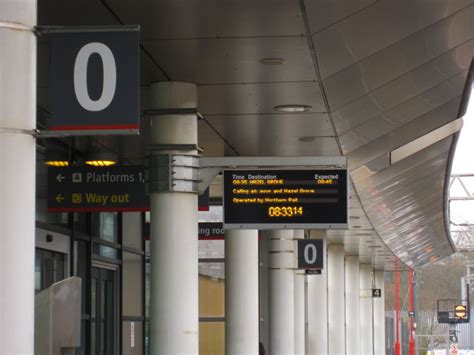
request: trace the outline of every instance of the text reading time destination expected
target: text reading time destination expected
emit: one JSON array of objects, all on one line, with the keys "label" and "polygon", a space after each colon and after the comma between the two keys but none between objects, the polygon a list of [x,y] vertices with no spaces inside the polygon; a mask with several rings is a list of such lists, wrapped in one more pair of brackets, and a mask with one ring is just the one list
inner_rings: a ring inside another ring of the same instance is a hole
[{"label": "text reading time destination expected", "polygon": [[[259,223],[284,223],[288,222],[301,223],[344,223],[346,203],[346,172],[341,170],[282,170],[274,171],[268,170],[256,171],[234,170],[225,172],[225,213],[226,223],[246,223],[250,224]],[[338,220],[337,215],[343,215]]]}]

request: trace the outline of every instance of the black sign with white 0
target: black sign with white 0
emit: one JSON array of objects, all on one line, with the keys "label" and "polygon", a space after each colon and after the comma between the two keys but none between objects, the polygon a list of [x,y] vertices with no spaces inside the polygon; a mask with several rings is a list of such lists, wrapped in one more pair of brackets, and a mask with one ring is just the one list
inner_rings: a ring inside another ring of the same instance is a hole
[{"label": "black sign with white 0", "polygon": [[52,113],[50,130],[59,131],[65,135],[104,134],[138,134],[139,125],[139,26],[127,26],[97,32],[83,31],[76,29],[69,32],[52,33],[52,53],[51,64],[52,86]]},{"label": "black sign with white 0", "polygon": [[322,269],[324,263],[323,240],[298,240],[298,269],[308,269],[312,270],[317,269]]},{"label": "black sign with white 0", "polygon": [[348,220],[348,188],[347,171],[342,169],[322,170],[308,169],[304,170],[224,170],[224,228],[229,229],[283,229],[287,228],[296,229],[340,229],[347,228]]}]

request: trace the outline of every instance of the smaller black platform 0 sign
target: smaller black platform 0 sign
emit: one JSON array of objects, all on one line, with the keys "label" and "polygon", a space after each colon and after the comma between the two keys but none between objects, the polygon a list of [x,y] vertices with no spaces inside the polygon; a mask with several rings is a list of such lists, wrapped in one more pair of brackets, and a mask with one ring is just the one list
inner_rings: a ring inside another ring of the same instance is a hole
[{"label": "smaller black platform 0 sign", "polygon": [[323,240],[298,240],[298,269],[314,270],[315,269],[323,269],[324,265]]},{"label": "smaller black platform 0 sign", "polygon": [[105,168],[85,167],[48,168],[48,212],[75,212],[110,211],[144,211],[149,210],[149,201],[145,192],[144,168],[131,166],[118,166]]},{"label": "smaller black platform 0 sign", "polygon": [[372,290],[372,297],[374,298],[378,298],[382,296],[382,292],[381,289],[377,289],[375,288],[373,289]]}]

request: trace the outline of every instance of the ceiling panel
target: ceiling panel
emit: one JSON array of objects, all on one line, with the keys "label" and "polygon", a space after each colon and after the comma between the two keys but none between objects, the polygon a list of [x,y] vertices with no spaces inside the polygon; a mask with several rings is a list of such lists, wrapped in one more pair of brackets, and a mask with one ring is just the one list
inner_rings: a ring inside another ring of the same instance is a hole
[{"label": "ceiling panel", "polygon": [[[450,51],[471,41],[474,36],[474,7],[470,7],[465,10],[454,14],[413,35],[393,44],[325,79],[328,84],[332,81],[342,81],[346,78],[361,78],[367,91],[371,91],[426,63],[445,53]],[[361,96],[355,93],[351,96]],[[472,49],[472,42],[470,48]]]},{"label": "ceiling panel", "polygon": [[318,0],[305,0],[305,5],[307,12],[312,35],[313,33],[319,32],[332,25],[358,12],[376,2],[378,0],[340,0],[336,1]]},{"label": "ceiling panel", "polygon": [[[371,117],[371,115],[362,115],[361,112],[351,116],[339,114],[333,116],[336,129],[342,141],[346,133],[357,132],[366,128],[370,129],[371,125],[379,125],[383,123],[392,128],[402,123],[407,122],[432,110],[462,94],[468,71],[464,71],[459,74],[410,99],[399,104],[381,114]],[[354,150],[347,147],[347,151]]]},{"label": "ceiling panel", "polygon": [[421,30],[470,5],[472,0],[442,1],[416,0],[381,0],[352,16],[317,34],[314,38],[319,60],[321,75],[323,79]]},{"label": "ceiling panel", "polygon": [[[288,81],[305,81],[316,80],[306,36],[290,36],[288,37],[254,38],[230,38],[187,40],[176,40],[146,41],[142,43],[158,61],[164,69],[174,80],[194,82],[200,84],[213,84],[238,83]],[[265,58],[279,58],[284,59],[286,63],[282,65],[265,65],[259,62]]]},{"label": "ceiling panel", "polygon": [[457,118],[461,101],[460,98],[451,101],[429,113],[418,118],[392,131],[348,154],[348,161],[349,169],[352,170],[359,166],[395,149],[442,126],[447,123]]},{"label": "ceiling panel", "polygon": [[358,190],[363,189],[369,190],[374,182],[375,181],[382,184],[396,177],[408,174],[410,169],[417,165],[421,165],[447,153],[451,149],[452,138],[447,138],[439,142],[435,143],[428,148],[410,156],[391,166],[390,169],[385,169],[379,172],[370,179],[365,178],[356,180],[351,172],[351,177],[354,181],[354,184]]},{"label": "ceiling panel", "polygon": [[430,262],[430,258],[438,259],[448,255],[453,251],[446,236],[444,213],[444,188],[446,169],[446,160],[452,138],[448,138],[366,179],[356,182],[356,187],[368,216],[375,226],[378,233],[389,247],[410,266],[417,266]]},{"label": "ceiling panel", "polygon": [[201,153],[205,156],[222,156],[226,155],[230,156],[234,155],[232,151],[226,147],[225,143],[212,127],[207,122],[203,120],[198,120],[198,146],[205,150]]},{"label": "ceiling panel", "polygon": [[427,115],[446,104],[453,101],[458,103],[463,91],[463,86],[465,79],[463,74],[443,83],[443,84],[435,88],[438,89],[423,95],[422,101],[426,105],[420,105],[421,102],[415,102],[419,106],[414,106],[412,102],[408,102],[411,104],[409,109],[405,108],[403,104],[389,111],[385,114],[381,115],[369,120],[340,136],[340,140],[343,151],[346,154],[382,136],[423,115]]},{"label": "ceiling panel", "polygon": [[59,26],[63,25],[72,26],[86,26],[109,25],[121,25],[100,1],[94,0],[61,1],[59,0],[40,0],[38,3],[38,25],[47,26]]},{"label": "ceiling panel", "polygon": [[420,66],[407,73],[402,75],[380,87],[368,92],[363,76],[339,77],[334,76],[328,81],[324,83],[325,90],[328,96],[328,100],[332,111],[336,111],[336,116],[339,111],[344,115],[354,111],[354,107],[356,108],[361,107],[370,114],[375,115],[391,108],[404,101],[408,100],[469,68],[471,62],[474,45],[474,41],[470,41],[464,45],[459,47],[440,56],[427,63]]},{"label": "ceiling panel", "polygon": [[312,106],[312,112],[325,112],[325,108],[319,85],[315,82],[290,82],[288,83],[269,83],[247,84],[225,85],[200,85],[198,89],[199,101],[199,110],[203,113],[207,115],[245,114],[268,113],[275,113],[273,108],[278,105],[295,104],[302,104]]},{"label": "ceiling panel", "polygon": [[[332,129],[327,118],[314,117],[321,115],[299,115],[304,117],[298,117],[298,115],[254,115],[208,116],[208,120],[241,155],[256,155],[260,152],[268,151],[273,147],[280,149],[287,155],[326,155],[339,155],[339,148],[335,139],[331,135]],[[284,126],[285,135],[281,130]]]},{"label": "ceiling panel", "polygon": [[240,127],[244,132],[247,127],[252,129],[245,133],[251,134],[260,128],[264,131],[267,127],[274,126],[287,127],[289,122],[298,132],[298,137],[306,137],[308,141],[312,137],[331,137],[335,135],[331,123],[327,114],[323,113],[304,113],[300,114],[296,113],[290,114],[268,114],[226,115],[211,115],[207,116],[208,121],[221,132],[227,134],[231,134]]},{"label": "ceiling panel", "polygon": [[128,24],[134,24],[139,23],[142,27],[143,40],[158,39],[199,38],[234,37],[249,37],[299,35],[304,33],[304,25],[298,1],[274,0],[177,0],[170,1],[160,0],[137,0],[133,1],[113,0],[106,0],[110,7]]}]

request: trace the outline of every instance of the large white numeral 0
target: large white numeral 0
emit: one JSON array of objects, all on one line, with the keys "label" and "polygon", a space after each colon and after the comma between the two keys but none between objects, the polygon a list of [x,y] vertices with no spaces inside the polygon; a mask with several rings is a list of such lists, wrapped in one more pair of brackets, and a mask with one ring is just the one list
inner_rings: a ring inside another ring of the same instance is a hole
[{"label": "large white numeral 0", "polygon": [[[89,111],[101,111],[108,107],[114,96],[116,88],[116,77],[117,77],[115,60],[112,52],[107,46],[102,43],[96,42],[92,42],[82,47],[77,55],[74,67],[74,88],[77,99],[80,105],[85,109]],[[99,54],[101,57],[103,65],[103,84],[101,96],[96,100],[91,99],[88,92],[87,79],[87,69],[90,56],[95,53]]]},{"label": "large white numeral 0", "polygon": [[[317,249],[315,245],[313,244],[306,244],[304,248],[304,260],[306,264],[313,264],[316,262],[317,258]],[[310,256],[310,251],[312,251],[311,255],[311,259]]]}]

